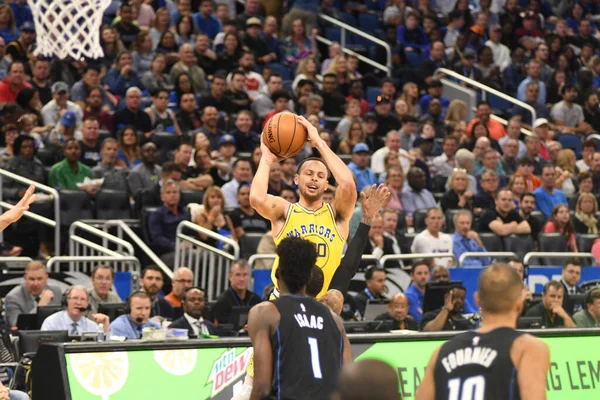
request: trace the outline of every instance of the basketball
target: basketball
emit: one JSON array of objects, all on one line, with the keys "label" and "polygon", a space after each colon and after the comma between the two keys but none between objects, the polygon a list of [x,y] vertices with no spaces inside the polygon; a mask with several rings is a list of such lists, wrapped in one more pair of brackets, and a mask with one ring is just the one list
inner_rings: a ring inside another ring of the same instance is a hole
[{"label": "basketball", "polygon": [[300,123],[297,115],[289,112],[281,112],[270,118],[265,127],[262,134],[263,141],[272,153],[283,158],[288,158],[297,155],[304,147],[307,140],[307,132],[305,127]]}]

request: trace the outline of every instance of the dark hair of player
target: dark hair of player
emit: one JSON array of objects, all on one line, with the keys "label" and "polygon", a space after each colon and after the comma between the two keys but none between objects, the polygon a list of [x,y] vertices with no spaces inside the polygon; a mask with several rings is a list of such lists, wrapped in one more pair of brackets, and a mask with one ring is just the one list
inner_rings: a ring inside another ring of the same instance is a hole
[{"label": "dark hair of player", "polygon": [[300,162],[297,167],[296,173],[299,175],[303,166],[303,165],[310,161],[317,161],[323,163],[325,166],[327,170],[327,177],[328,179],[331,175],[331,173],[329,169],[323,160],[319,158],[315,157],[308,157]]},{"label": "dark hair of player", "polygon": [[306,286],[306,295],[311,297],[316,298],[321,291],[323,287],[324,283],[324,275],[321,268],[316,265],[314,265],[311,271],[311,276],[309,281]]},{"label": "dark hair of player", "polygon": [[306,240],[295,237],[289,237],[282,240],[276,250],[276,252],[279,257],[279,266],[277,270],[278,278],[281,279],[291,294],[295,294],[301,291],[307,284],[311,278],[312,273],[312,269],[316,264],[317,255],[315,244]]}]

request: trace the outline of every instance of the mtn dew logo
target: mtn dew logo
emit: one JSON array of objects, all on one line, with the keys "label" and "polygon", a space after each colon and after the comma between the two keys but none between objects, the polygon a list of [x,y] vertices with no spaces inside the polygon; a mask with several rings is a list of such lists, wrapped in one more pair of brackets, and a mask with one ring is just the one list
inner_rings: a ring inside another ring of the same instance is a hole
[{"label": "mtn dew logo", "polygon": [[232,348],[232,349],[225,351],[219,359],[214,362],[211,373],[207,382],[212,382],[212,393],[211,397],[216,395],[245,373],[253,352],[253,348],[248,348],[242,353],[236,356],[236,348]]}]

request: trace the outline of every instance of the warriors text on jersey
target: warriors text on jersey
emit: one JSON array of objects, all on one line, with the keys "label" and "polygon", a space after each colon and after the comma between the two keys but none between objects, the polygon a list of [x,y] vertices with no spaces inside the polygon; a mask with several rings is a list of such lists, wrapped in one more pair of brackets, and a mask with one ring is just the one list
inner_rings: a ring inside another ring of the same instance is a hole
[{"label": "warriors text on jersey", "polygon": [[291,400],[299,399],[328,400],[335,389],[335,385],[338,373],[341,367],[344,341],[333,315],[329,308],[315,300],[304,296],[283,296],[273,302],[280,313],[280,321],[277,329],[271,338],[273,361],[273,383],[270,399]]},{"label": "warriors text on jersey", "polygon": [[[297,203],[290,205],[283,228],[274,239],[276,246],[286,237],[296,236],[309,241],[315,243],[317,251],[317,265],[322,269],[324,276],[324,284],[322,289],[317,298],[327,292],[330,283],[341,261],[345,240],[338,231],[333,210],[330,204],[324,203],[320,208],[315,211],[311,211],[306,209]],[[272,279],[276,286],[275,272],[278,265],[278,258],[276,258],[272,269]]]},{"label": "warriors text on jersey", "polygon": [[478,400],[503,400],[510,399],[519,400],[520,396],[515,367],[512,362],[510,352],[513,343],[522,333],[509,328],[498,328],[487,333],[469,331],[458,335],[443,345],[439,352],[434,369],[435,395],[435,400],[457,400],[461,399]]}]

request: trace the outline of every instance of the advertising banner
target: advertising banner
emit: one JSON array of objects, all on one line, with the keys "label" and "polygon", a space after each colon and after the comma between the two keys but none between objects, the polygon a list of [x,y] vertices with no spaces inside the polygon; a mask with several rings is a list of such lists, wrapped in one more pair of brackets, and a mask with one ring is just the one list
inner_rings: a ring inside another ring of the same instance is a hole
[{"label": "advertising banner", "polygon": [[[229,400],[241,386],[252,349],[244,347],[218,348],[122,351],[99,353],[82,353],[66,354],[67,373],[72,400],[119,400],[184,398]],[[550,337],[542,339],[550,346],[552,366],[547,379],[547,391],[549,400],[558,399],[598,400],[600,391],[600,336],[579,337]],[[439,340],[426,340],[420,341],[409,340],[366,344],[356,343],[352,345],[354,355],[357,359],[368,358],[380,359],[395,367],[399,378],[399,391],[404,399],[413,398],[416,390],[422,379],[429,358],[435,348],[444,342]]]}]

